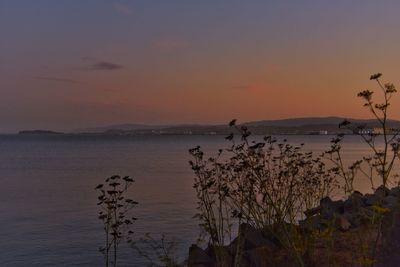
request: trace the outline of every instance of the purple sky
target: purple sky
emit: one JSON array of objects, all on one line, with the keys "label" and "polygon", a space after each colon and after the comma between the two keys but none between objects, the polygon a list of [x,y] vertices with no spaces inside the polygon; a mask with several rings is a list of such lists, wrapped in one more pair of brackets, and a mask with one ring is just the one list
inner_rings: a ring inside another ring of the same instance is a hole
[{"label": "purple sky", "polygon": [[[369,75],[376,72],[384,73],[383,79],[399,85],[400,55],[398,45],[400,41],[400,1],[345,0],[269,1],[265,0],[253,1],[226,0],[216,1],[84,0],[55,1],[51,0],[0,0],[0,132],[11,132],[23,129],[43,129],[64,130],[120,123],[224,123],[235,117],[242,121],[310,116],[324,116],[369,117],[356,95],[361,89],[376,89],[375,84],[369,81]],[[394,99],[393,118],[400,118],[399,101]]]}]

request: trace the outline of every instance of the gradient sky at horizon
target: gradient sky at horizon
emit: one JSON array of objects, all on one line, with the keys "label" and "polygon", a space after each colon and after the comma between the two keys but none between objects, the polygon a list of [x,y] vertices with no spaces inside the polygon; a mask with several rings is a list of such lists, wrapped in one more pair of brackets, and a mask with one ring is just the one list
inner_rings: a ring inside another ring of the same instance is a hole
[{"label": "gradient sky at horizon", "polygon": [[[59,1],[49,0],[0,0],[0,132],[10,132],[22,129],[43,129],[64,130],[122,123],[171,124],[180,123],[224,123],[235,117],[241,121],[311,116],[337,116],[365,118],[370,117],[355,94],[362,89],[378,89],[369,79],[369,74],[382,71],[384,80],[399,85],[400,53],[398,46],[400,39],[400,1],[346,0],[326,0],[286,1],[258,0],[250,1],[228,0],[215,1],[165,0],[84,0]],[[400,101],[395,97],[392,112],[393,118],[400,119]]]}]

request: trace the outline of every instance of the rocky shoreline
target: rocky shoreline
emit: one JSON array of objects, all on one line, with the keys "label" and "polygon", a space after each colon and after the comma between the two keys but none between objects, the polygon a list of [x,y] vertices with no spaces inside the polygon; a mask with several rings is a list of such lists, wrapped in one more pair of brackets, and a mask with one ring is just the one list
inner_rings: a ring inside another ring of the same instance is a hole
[{"label": "rocky shoreline", "polygon": [[[400,197],[400,187],[388,188],[381,186],[371,194],[365,194],[355,191],[344,200],[333,201],[328,197],[321,199],[319,206],[305,212],[305,218],[296,225],[291,225],[301,237],[310,240],[306,251],[303,255],[305,266],[400,266],[400,256],[398,252],[400,248],[400,213],[399,209]],[[209,245],[205,250],[196,245],[192,245],[189,250],[188,267],[221,267],[235,266],[248,267],[299,266],[292,256],[280,243],[275,237],[270,228],[261,230],[255,228],[249,224],[241,224],[240,229],[242,240],[241,260],[239,265],[234,265],[238,239],[237,237],[228,245],[220,249],[223,256],[223,262],[217,262],[214,248]]]}]

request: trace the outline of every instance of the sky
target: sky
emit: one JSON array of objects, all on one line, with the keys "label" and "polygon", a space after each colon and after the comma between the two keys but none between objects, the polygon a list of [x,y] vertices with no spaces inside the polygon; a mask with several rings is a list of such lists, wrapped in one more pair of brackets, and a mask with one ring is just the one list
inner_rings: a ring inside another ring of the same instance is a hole
[{"label": "sky", "polygon": [[[337,116],[363,118],[371,117],[356,94],[363,89],[378,90],[375,83],[368,79],[371,74],[381,71],[383,80],[400,85],[400,15],[400,1],[349,0],[253,0],[48,0],[0,0],[0,132],[11,132],[23,129],[44,129],[68,131],[74,129],[123,123],[168,124],[195,123],[226,123],[234,118],[243,121],[313,116]],[[400,120],[400,102],[395,96],[390,116]]]}]

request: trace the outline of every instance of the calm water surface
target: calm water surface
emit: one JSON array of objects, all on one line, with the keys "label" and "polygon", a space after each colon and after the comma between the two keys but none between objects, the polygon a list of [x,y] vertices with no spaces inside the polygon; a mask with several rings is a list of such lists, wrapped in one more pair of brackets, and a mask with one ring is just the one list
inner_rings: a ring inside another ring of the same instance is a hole
[{"label": "calm water surface", "polygon": [[[196,241],[199,231],[196,220],[192,218],[195,212],[196,200],[192,187],[193,175],[188,163],[188,149],[198,145],[213,154],[221,147],[226,145],[223,136],[136,136],[132,137],[90,136],[30,136],[2,135],[0,142],[0,266],[102,266],[102,257],[98,250],[103,241],[102,228],[97,218],[97,197],[94,187],[107,177],[116,174],[133,176],[136,182],[130,193],[130,197],[141,203],[134,211],[138,219],[133,228],[137,238],[147,232],[158,234],[164,233],[177,243],[178,254],[183,257],[187,252],[188,246]],[[306,149],[319,152],[328,148],[331,136],[291,136],[287,139],[296,144],[306,143]],[[345,141],[347,160],[357,159],[368,151],[366,145],[360,142],[358,136],[346,136]],[[124,250],[121,256],[121,266],[145,266],[144,261],[129,248]],[[360,189],[366,191],[370,186],[361,182]]]}]

